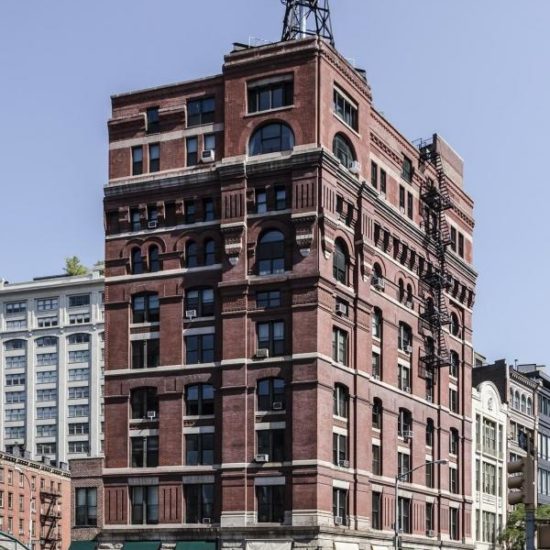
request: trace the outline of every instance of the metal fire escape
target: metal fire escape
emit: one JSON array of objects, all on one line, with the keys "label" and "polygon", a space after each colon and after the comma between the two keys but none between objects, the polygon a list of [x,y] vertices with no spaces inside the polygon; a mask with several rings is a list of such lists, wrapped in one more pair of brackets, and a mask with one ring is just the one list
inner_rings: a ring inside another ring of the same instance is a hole
[{"label": "metal fire escape", "polygon": [[40,513],[40,522],[41,526],[40,542],[42,550],[54,550],[61,547],[60,543],[61,539],[60,524],[61,514],[59,510],[60,504],[61,493],[52,488],[49,490],[41,490],[40,495],[40,502],[41,506]]},{"label": "metal fire escape", "polygon": [[286,41],[304,38],[307,36],[318,36],[327,40],[334,46],[334,38],[332,30],[331,18],[330,13],[329,0],[280,0],[286,7],[282,37],[282,41]]},{"label": "metal fire escape", "polygon": [[446,343],[444,327],[450,323],[450,317],[444,292],[451,286],[451,277],[447,270],[447,248],[451,243],[451,236],[446,219],[445,212],[453,207],[448,188],[448,182],[440,153],[437,149],[437,140],[435,135],[432,139],[418,142],[421,167],[430,165],[435,169],[436,182],[426,174],[421,187],[421,199],[424,209],[425,247],[427,251],[427,265],[420,277],[424,305],[421,314],[421,327],[426,337],[424,352],[420,358],[421,364],[421,374],[428,380],[432,380],[432,385],[436,382],[439,369],[450,365],[448,348]]}]

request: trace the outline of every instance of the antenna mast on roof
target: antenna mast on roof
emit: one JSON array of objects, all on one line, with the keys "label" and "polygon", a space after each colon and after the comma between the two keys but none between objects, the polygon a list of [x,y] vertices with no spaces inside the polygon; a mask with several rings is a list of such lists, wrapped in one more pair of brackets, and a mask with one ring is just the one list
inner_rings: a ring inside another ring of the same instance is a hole
[{"label": "antenna mast on roof", "polygon": [[308,36],[318,36],[329,41],[332,46],[335,46],[332,28],[330,13],[329,0],[281,0],[282,3],[286,5],[286,9],[283,30],[282,41],[286,41],[304,38]]}]

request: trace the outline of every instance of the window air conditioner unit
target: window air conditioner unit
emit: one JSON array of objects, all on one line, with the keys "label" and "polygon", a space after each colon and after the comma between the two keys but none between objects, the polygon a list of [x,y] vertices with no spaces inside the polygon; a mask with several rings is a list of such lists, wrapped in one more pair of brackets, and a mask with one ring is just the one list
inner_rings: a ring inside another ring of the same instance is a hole
[{"label": "window air conditioner unit", "polygon": [[376,289],[380,290],[384,290],[385,286],[385,281],[382,277],[378,277],[373,280],[373,285]]},{"label": "window air conditioner unit", "polygon": [[375,380],[380,380],[380,376],[377,374],[373,374],[372,377]]},{"label": "window air conditioner unit", "polygon": [[209,517],[206,518],[202,518],[202,519],[201,523],[206,524],[211,524],[211,518],[207,518]]},{"label": "window air conditioner unit", "polygon": [[147,223],[149,229],[156,229],[158,226],[158,221],[154,220],[152,221],[148,221],[148,225]]},{"label": "window air conditioner unit", "polygon": [[349,468],[350,465],[349,460],[339,460],[339,464],[338,462],[339,467],[348,468]]},{"label": "window air conditioner unit", "polygon": [[255,462],[261,463],[265,463],[269,462],[269,455],[267,454],[257,454],[255,457]]},{"label": "window air conditioner unit", "polygon": [[267,348],[258,348],[255,355],[256,358],[261,359],[269,358],[269,349]]},{"label": "window air conditioner unit", "polygon": [[277,401],[272,403],[272,409],[275,410],[283,410],[283,403],[279,401]]},{"label": "window air conditioner unit", "polygon": [[337,525],[342,525],[343,521],[343,518],[339,516],[335,516],[334,519],[334,524]]},{"label": "window air conditioner unit", "polygon": [[403,391],[407,393],[411,393],[411,388],[406,386],[403,389]]},{"label": "window air conditioner unit", "polygon": [[435,530],[428,530],[427,533],[426,533],[428,537],[435,537],[436,535],[436,534]]},{"label": "window air conditioner unit", "polygon": [[341,303],[337,303],[336,306],[336,312],[337,314],[346,315],[347,313],[347,308],[345,304]]},{"label": "window air conditioner unit", "polygon": [[403,435],[404,439],[409,440],[413,438],[413,433],[411,430],[407,430],[403,432]]},{"label": "window air conditioner unit", "polygon": [[361,166],[360,162],[356,161],[353,161],[350,168],[350,172],[354,174],[355,175],[360,175],[361,170]]},{"label": "window air conditioner unit", "polygon": [[190,309],[185,311],[185,317],[188,319],[192,319],[196,317],[197,317],[197,310],[195,309]]},{"label": "window air conditioner unit", "polygon": [[146,415],[149,420],[153,420],[156,419],[157,414],[156,411],[150,410],[152,411],[147,411]]},{"label": "window air conditioner unit", "polygon": [[203,150],[201,154],[201,161],[204,163],[209,163],[214,162],[215,158],[215,154],[214,150]]},{"label": "window air conditioner unit", "polygon": [[433,400],[431,395],[427,395],[426,397],[426,401],[431,403]]},{"label": "window air conditioner unit", "polygon": [[408,354],[412,354],[413,350],[413,346],[409,344],[405,346],[405,350]]}]

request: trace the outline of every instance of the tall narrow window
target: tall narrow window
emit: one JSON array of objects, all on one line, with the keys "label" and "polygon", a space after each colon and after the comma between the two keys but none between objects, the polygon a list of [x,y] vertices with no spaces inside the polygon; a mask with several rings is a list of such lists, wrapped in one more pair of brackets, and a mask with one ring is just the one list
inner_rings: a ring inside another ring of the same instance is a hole
[{"label": "tall narrow window", "polygon": [[342,418],[348,418],[348,411],[349,395],[347,387],[341,384],[336,384],[334,391],[333,399],[334,405],[333,410],[333,414]]},{"label": "tall narrow window", "polygon": [[270,230],[263,234],[259,241],[257,253],[258,259],[258,275],[265,275],[283,273],[285,269],[284,248],[284,236],[280,231],[274,230]]},{"label": "tall narrow window", "polygon": [[411,192],[407,192],[407,214],[408,218],[412,220],[414,212],[413,207],[413,196]]},{"label": "tall narrow window", "polygon": [[140,209],[136,208],[132,208],[130,213],[131,221],[131,230],[134,231],[141,231],[142,229],[142,225],[141,214]]},{"label": "tall narrow window", "polygon": [[204,265],[208,266],[216,264],[216,256],[215,243],[213,239],[209,239],[204,242]]},{"label": "tall narrow window", "polygon": [[186,415],[190,416],[213,415],[214,413],[214,387],[209,384],[196,384],[194,385],[187,385],[185,392]]},{"label": "tall narrow window", "polygon": [[187,166],[193,166],[198,164],[198,137],[188,137],[186,140],[187,164]]},{"label": "tall narrow window", "polygon": [[139,175],[143,173],[143,146],[137,146],[132,148],[132,175]]},{"label": "tall narrow window", "polygon": [[333,488],[333,514],[336,525],[347,525],[348,505],[348,492],[346,489],[338,488]]},{"label": "tall narrow window", "polygon": [[257,345],[258,349],[267,349],[269,352],[269,356],[279,356],[284,354],[285,343],[284,334],[284,321],[270,321],[268,322],[257,323]]},{"label": "tall narrow window", "polygon": [[375,162],[371,162],[371,183],[373,187],[377,189],[378,187],[378,166]]},{"label": "tall narrow window", "polygon": [[132,301],[132,323],[154,323],[159,322],[159,303],[158,294],[154,293],[148,294],[141,294],[133,296]]},{"label": "tall narrow window", "polygon": [[372,510],[371,525],[372,529],[379,530],[382,528],[382,493],[373,491],[372,494]]},{"label": "tall narrow window", "polygon": [[185,485],[186,524],[211,523],[213,515],[214,493],[214,484],[204,484],[197,483]]},{"label": "tall narrow window", "polygon": [[382,418],[383,412],[382,401],[378,398],[374,398],[372,406],[372,427],[381,431],[382,427]]},{"label": "tall narrow window", "polygon": [[158,486],[135,486],[130,488],[131,490],[131,498],[130,496],[132,513],[131,520],[132,524],[157,524],[159,515],[158,512]]},{"label": "tall narrow window", "polygon": [[345,246],[340,240],[336,240],[335,247],[333,255],[333,276],[337,281],[347,285],[347,277],[348,265],[347,252]]},{"label": "tall narrow window", "polygon": [[412,161],[408,157],[404,157],[403,159],[402,166],[402,177],[406,182],[411,183],[413,176],[413,168]]},{"label": "tall narrow window", "polygon": [[160,170],[160,144],[149,144],[149,172],[156,172]]},{"label": "tall narrow window", "polygon": [[347,168],[351,168],[355,159],[355,155],[352,147],[348,139],[341,134],[336,134],[333,141],[333,153],[343,165]]},{"label": "tall narrow window", "polygon": [[387,175],[385,171],[386,170],[381,169],[380,172],[380,190],[381,194],[385,196],[387,192]]},{"label": "tall narrow window", "polygon": [[284,518],[284,485],[260,485],[256,487],[257,505],[257,519],[259,523],[282,523]]},{"label": "tall narrow window", "polygon": [[215,219],[214,204],[214,203],[213,199],[209,198],[205,199],[203,199],[203,221],[211,221]]},{"label": "tall narrow window", "polygon": [[159,132],[159,107],[152,107],[147,109],[146,113],[147,127],[147,133],[155,133]]},{"label": "tall narrow window", "polygon": [[257,410],[260,411],[285,410],[285,383],[283,379],[279,378],[269,378],[258,381],[257,386]]},{"label": "tall narrow window", "polygon": [[160,271],[160,267],[159,252],[158,246],[154,245],[149,247],[149,272],[156,272]]},{"label": "tall narrow window", "polygon": [[358,107],[350,100],[338,89],[334,89],[333,96],[333,106],[335,114],[345,123],[356,131],[358,130]]},{"label": "tall narrow window", "polygon": [[143,265],[143,259],[140,248],[133,248],[131,254],[131,266],[133,274],[141,274],[144,272]]},{"label": "tall narrow window", "polygon": [[378,308],[374,308],[372,315],[372,334],[373,338],[380,339],[382,338],[382,311]]},{"label": "tall narrow window", "polygon": [[196,205],[194,200],[184,200],[185,220],[185,224],[191,224],[195,223],[196,219]]},{"label": "tall narrow window", "polygon": [[186,267],[193,268],[198,266],[198,251],[197,244],[193,241],[188,241],[186,244]]},{"label": "tall narrow window", "polygon": [[333,328],[332,353],[332,357],[334,361],[341,364],[346,365],[348,364],[348,334],[345,330],[335,327]]}]

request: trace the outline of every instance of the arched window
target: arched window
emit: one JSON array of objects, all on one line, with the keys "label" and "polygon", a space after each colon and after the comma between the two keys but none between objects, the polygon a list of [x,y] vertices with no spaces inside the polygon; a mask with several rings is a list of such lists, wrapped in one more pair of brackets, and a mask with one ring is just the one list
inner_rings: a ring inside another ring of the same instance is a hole
[{"label": "arched window", "polygon": [[158,418],[158,410],[159,412],[157,392],[156,388],[150,387],[143,387],[139,388],[136,388],[131,391],[131,411],[132,419],[145,419],[147,418],[154,419]]},{"label": "arched window", "polygon": [[527,409],[526,411],[528,415],[532,415],[533,411],[532,400],[529,396],[529,398],[527,398]]},{"label": "arched window", "polygon": [[132,323],[159,323],[159,299],[157,293],[143,293],[132,296]]},{"label": "arched window", "polygon": [[333,141],[333,153],[343,165],[347,168],[351,168],[353,163],[355,159],[355,155],[352,147],[349,141],[346,137],[341,134],[336,134]]},{"label": "arched window", "polygon": [[189,416],[212,415],[214,414],[214,387],[210,384],[196,384],[186,386],[185,391],[186,415]]},{"label": "arched window", "polygon": [[191,319],[195,317],[202,317],[214,315],[214,292],[212,288],[186,289],[185,296],[185,316],[187,319]]},{"label": "arched window", "polygon": [[349,401],[349,394],[348,389],[345,385],[341,384],[336,384],[333,395],[333,415],[344,418],[348,419]]},{"label": "arched window", "polygon": [[521,412],[525,413],[526,411],[526,397],[527,396],[523,395],[521,397]]},{"label": "arched window", "polygon": [[374,308],[372,316],[372,334],[373,338],[382,339],[382,323],[383,319],[381,310],[378,308]]},{"label": "arched window", "polygon": [[514,408],[519,411],[520,409],[520,396],[518,391],[516,389],[514,396]]},{"label": "arched window", "polygon": [[451,314],[451,324],[450,326],[451,334],[455,336],[459,336],[460,334],[460,326],[458,317],[454,312],[452,313]]},{"label": "arched window", "polygon": [[375,263],[373,266],[371,282],[374,287],[378,290],[383,291],[385,286],[382,270],[379,264]]},{"label": "arched window", "polygon": [[398,298],[399,302],[403,303],[405,298],[405,290],[404,283],[403,279],[400,278],[398,281]]},{"label": "arched window", "polygon": [[161,268],[159,256],[159,251],[158,246],[154,245],[149,247],[149,272],[158,272]]},{"label": "arched window", "polygon": [[428,417],[426,424],[426,446],[431,447],[433,447],[434,443],[434,423],[433,419],[429,418]]},{"label": "arched window", "polygon": [[22,339],[12,339],[14,340],[9,340],[4,343],[4,347],[5,351],[22,350],[26,349],[26,341]]},{"label": "arched window", "polygon": [[284,236],[280,231],[274,230],[270,230],[263,234],[259,241],[257,252],[258,262],[258,275],[266,275],[283,273],[285,269],[284,246]]},{"label": "arched window", "polygon": [[452,350],[450,352],[450,360],[449,373],[451,377],[458,378],[459,374],[460,359],[458,354],[456,351]]},{"label": "arched window", "polygon": [[209,239],[204,242],[204,264],[208,266],[216,263],[215,243],[213,239]]},{"label": "arched window", "polygon": [[283,123],[270,123],[259,128],[251,136],[249,144],[249,155],[252,156],[275,152],[292,150],[294,146],[294,135],[290,127]]},{"label": "arched window", "polygon": [[398,423],[398,436],[407,439],[412,439],[412,416],[411,412],[407,409],[403,408],[399,408]]},{"label": "arched window", "polygon": [[143,263],[143,259],[140,248],[133,248],[131,254],[131,268],[133,274],[141,274],[144,272]]},{"label": "arched window", "polygon": [[46,337],[37,338],[35,342],[37,347],[50,347],[57,346],[57,337],[51,336],[44,336]]},{"label": "arched window", "polygon": [[383,410],[382,401],[378,398],[374,398],[372,408],[372,427],[381,430],[383,423]]},{"label": "arched window", "polygon": [[405,323],[401,322],[399,324],[398,347],[399,349],[408,353],[412,352],[412,330],[410,326]]},{"label": "arched window", "polygon": [[347,252],[344,244],[339,238],[335,244],[335,248],[333,256],[333,277],[338,281],[344,284],[347,284],[348,258]]},{"label": "arched window", "polygon": [[260,411],[284,410],[286,405],[285,402],[285,383],[283,379],[279,378],[268,378],[257,381],[257,410]]},{"label": "arched window", "polygon": [[186,252],[185,257],[186,263],[186,267],[191,268],[198,266],[198,257],[197,244],[193,241],[188,241],[185,248]]}]

